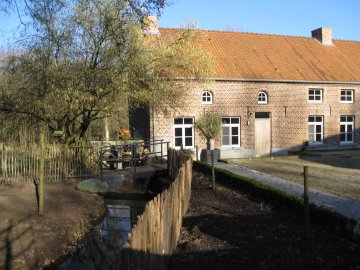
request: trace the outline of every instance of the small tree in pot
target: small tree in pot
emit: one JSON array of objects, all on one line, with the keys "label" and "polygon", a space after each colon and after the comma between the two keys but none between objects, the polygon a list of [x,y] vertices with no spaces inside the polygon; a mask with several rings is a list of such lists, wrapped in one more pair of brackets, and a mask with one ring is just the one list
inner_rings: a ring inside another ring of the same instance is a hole
[{"label": "small tree in pot", "polygon": [[212,112],[208,112],[201,116],[196,123],[197,128],[203,133],[207,140],[208,148],[210,150],[214,150],[214,141],[216,137],[220,134],[221,128],[221,117],[219,114]]}]

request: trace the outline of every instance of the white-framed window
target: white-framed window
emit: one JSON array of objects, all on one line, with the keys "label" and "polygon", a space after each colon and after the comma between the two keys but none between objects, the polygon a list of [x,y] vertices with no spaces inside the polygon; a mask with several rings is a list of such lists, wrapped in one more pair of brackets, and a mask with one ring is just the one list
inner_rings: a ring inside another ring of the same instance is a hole
[{"label": "white-framed window", "polygon": [[258,94],[258,104],[268,104],[268,96],[266,92],[262,91],[261,90]]},{"label": "white-framed window", "polygon": [[180,117],[178,118],[174,118],[174,144],[175,148],[181,148],[182,145],[184,149],[187,148],[194,148],[194,119],[191,117]]},{"label": "white-framed window", "polygon": [[308,117],[308,140],[310,144],[319,144],[323,143],[323,116],[313,115]]},{"label": "white-framed window", "polygon": [[323,99],[323,89],[309,89],[308,94],[308,101],[314,103],[321,103]]},{"label": "white-framed window", "polygon": [[353,143],[354,141],[354,116],[340,116],[340,143]]},{"label": "white-framed window", "polygon": [[342,89],[340,93],[340,102],[343,103],[353,103],[354,101],[354,90],[348,89]]},{"label": "white-framed window", "polygon": [[203,91],[201,95],[201,103],[204,104],[213,104],[213,94],[209,91]]},{"label": "white-framed window", "polygon": [[223,117],[222,120],[222,146],[225,147],[240,147],[240,117]]}]

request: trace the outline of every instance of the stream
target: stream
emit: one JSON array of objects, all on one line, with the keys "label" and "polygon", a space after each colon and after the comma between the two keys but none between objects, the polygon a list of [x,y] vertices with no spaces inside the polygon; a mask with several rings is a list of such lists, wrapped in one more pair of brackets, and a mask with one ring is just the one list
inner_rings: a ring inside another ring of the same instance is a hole
[{"label": "stream", "polygon": [[120,269],[121,262],[120,259],[120,252],[122,245],[128,240],[128,235],[131,231],[132,227],[137,221],[137,216],[143,213],[148,198],[144,196],[143,200],[139,200],[139,196],[135,196],[137,200],[105,199],[108,214],[106,215],[101,223],[93,228],[80,247],[79,251],[74,254],[57,267],[54,269],[61,270],[81,270],[104,269]]},{"label": "stream", "polygon": [[124,243],[128,240],[128,236],[133,226],[137,221],[137,217],[144,212],[146,203],[152,199],[157,194],[162,192],[169,184],[168,180],[164,180],[161,176],[167,175],[167,170],[151,170],[145,173],[138,172],[137,175],[130,175],[130,178],[113,171],[108,172],[104,177],[105,181],[110,185],[108,192],[105,194],[104,199],[107,210],[107,214],[99,225],[95,226],[84,240],[78,247],[78,251],[67,258],[59,265],[50,269],[59,270],[117,270],[122,268],[120,252]]}]

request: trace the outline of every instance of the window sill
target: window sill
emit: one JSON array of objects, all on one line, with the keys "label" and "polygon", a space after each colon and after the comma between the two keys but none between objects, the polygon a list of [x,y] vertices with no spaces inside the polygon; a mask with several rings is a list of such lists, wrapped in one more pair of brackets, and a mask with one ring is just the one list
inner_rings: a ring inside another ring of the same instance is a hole
[{"label": "window sill", "polygon": [[221,145],[220,150],[240,150],[243,148],[239,146],[222,146]]},{"label": "window sill", "polygon": [[308,99],[308,103],[315,104],[320,104],[324,102],[322,101],[309,101]]},{"label": "window sill", "polygon": [[322,146],[325,144],[322,142],[318,142],[320,143],[309,143],[309,147],[313,147]]}]

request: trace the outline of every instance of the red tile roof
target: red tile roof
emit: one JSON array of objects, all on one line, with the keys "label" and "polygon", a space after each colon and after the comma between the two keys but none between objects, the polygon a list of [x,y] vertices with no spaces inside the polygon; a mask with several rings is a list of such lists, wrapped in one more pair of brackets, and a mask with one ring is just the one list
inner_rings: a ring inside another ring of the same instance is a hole
[{"label": "red tile roof", "polygon": [[[234,79],[279,80],[349,82],[360,82],[360,42],[355,41],[333,40],[334,46],[328,46],[320,44],[315,38],[262,34],[236,32],[193,30],[198,31],[204,34],[204,38],[200,41],[200,45],[213,56],[215,71],[212,78]],[[160,28],[161,39],[177,33],[179,29]]]}]

